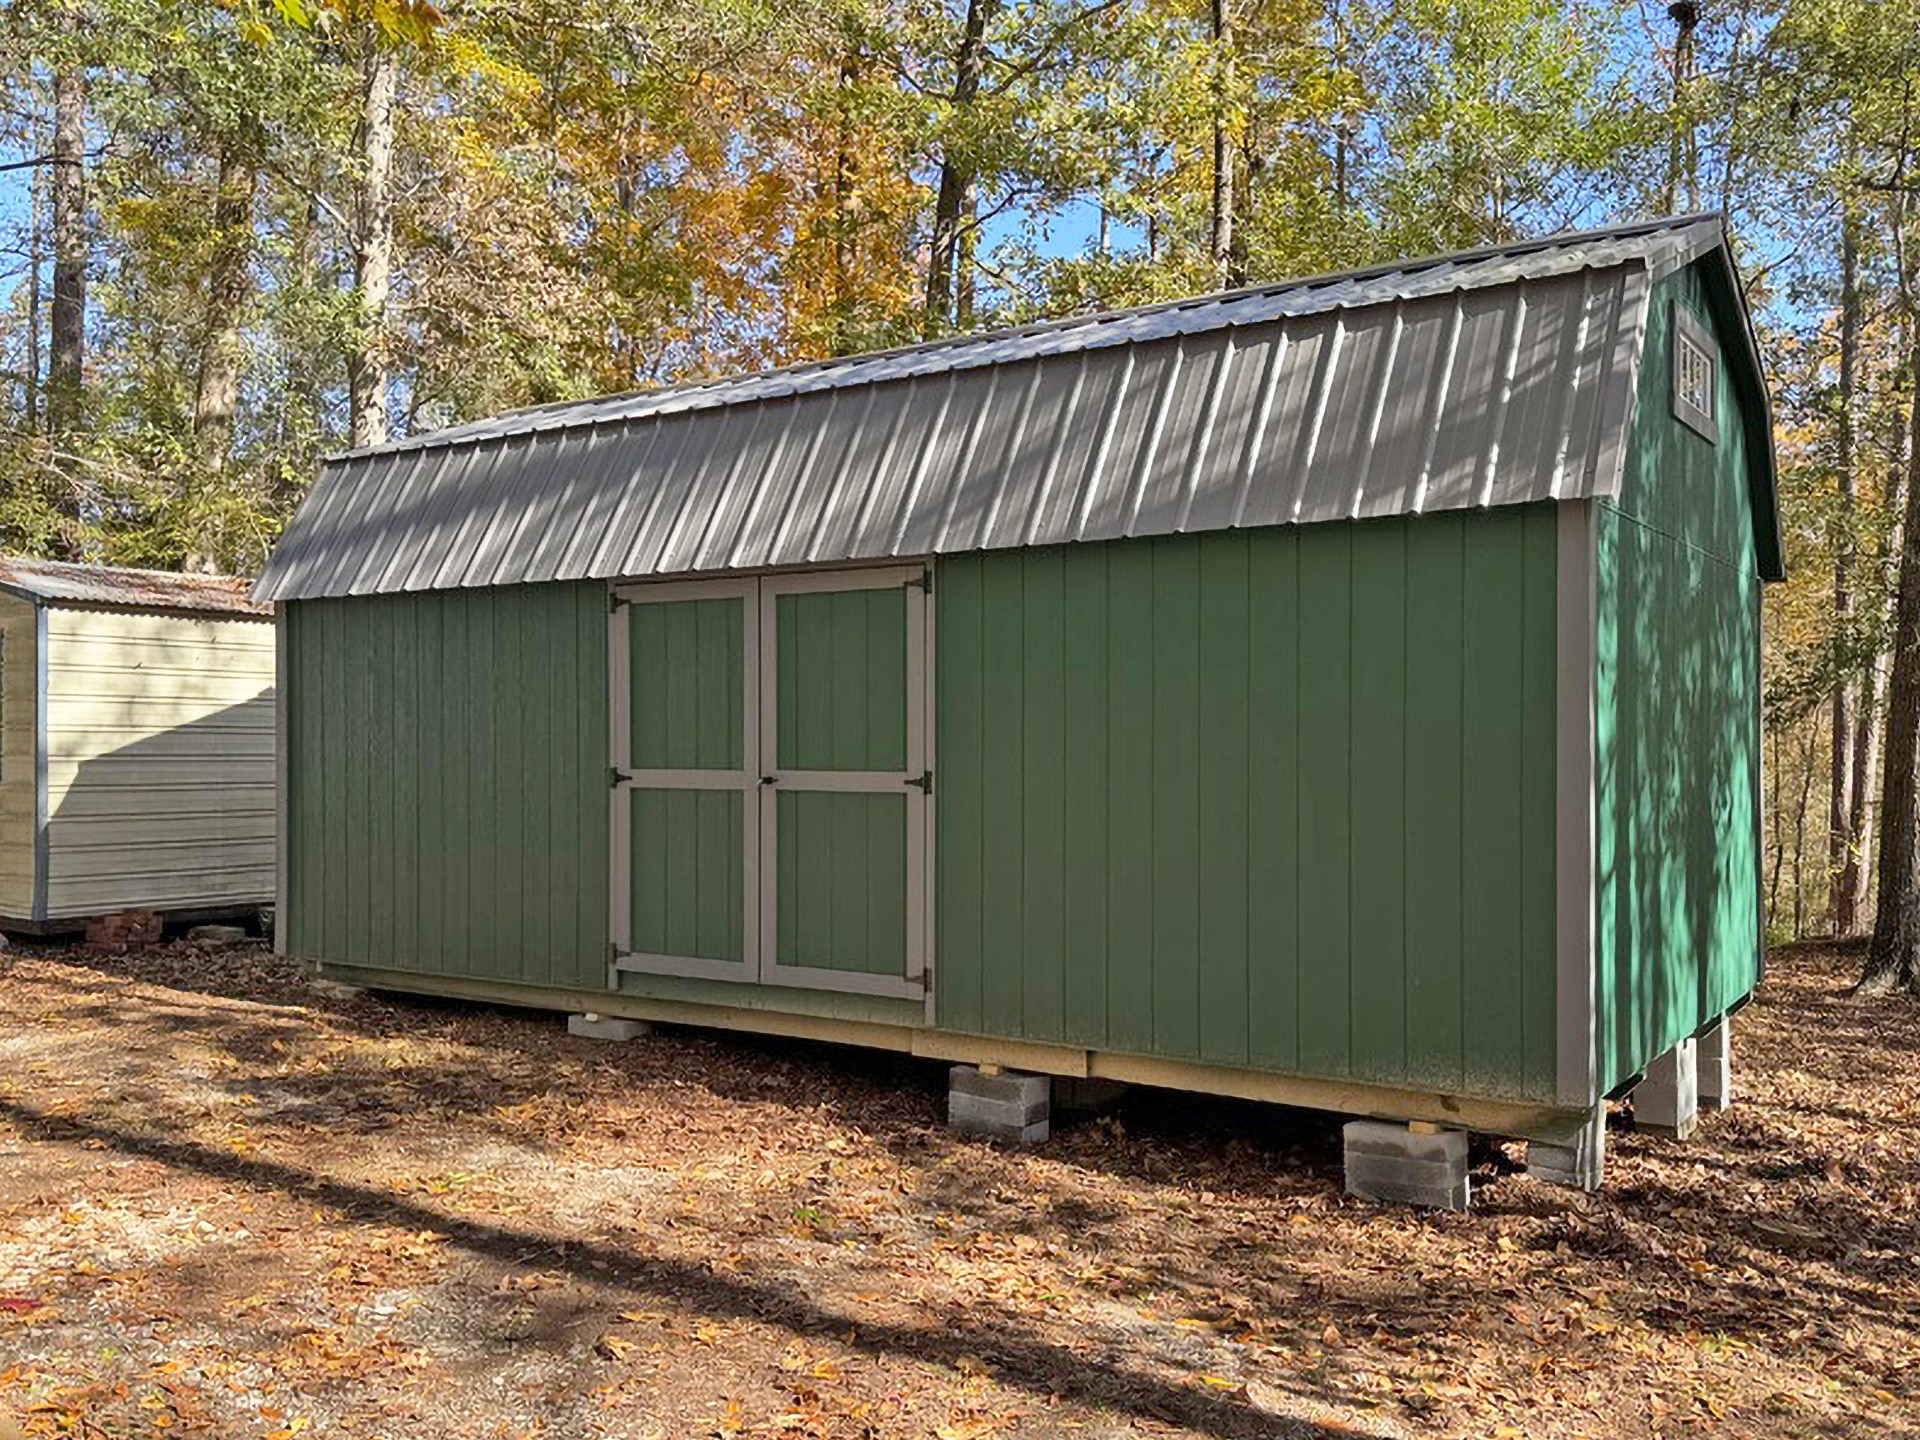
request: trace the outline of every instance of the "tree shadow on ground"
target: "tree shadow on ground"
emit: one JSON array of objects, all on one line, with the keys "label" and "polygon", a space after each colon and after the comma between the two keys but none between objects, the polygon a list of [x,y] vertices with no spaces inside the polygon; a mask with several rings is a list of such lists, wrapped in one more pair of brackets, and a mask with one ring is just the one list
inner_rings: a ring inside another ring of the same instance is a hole
[{"label": "tree shadow on ground", "polygon": [[[870,1320],[811,1300],[794,1287],[717,1273],[706,1266],[631,1251],[598,1240],[563,1238],[524,1228],[455,1216],[387,1192],[271,1160],[234,1155],[179,1136],[136,1132],[103,1121],[53,1115],[18,1101],[0,1099],[0,1115],[24,1134],[43,1143],[100,1147],[232,1184],[277,1193],[331,1209],[344,1219],[434,1234],[473,1255],[501,1263],[563,1270],[595,1286],[615,1286],[637,1297],[679,1303],[710,1317],[773,1324],[797,1335],[833,1335],[862,1352],[958,1366],[985,1358],[997,1367],[1002,1379],[1037,1396],[1066,1398],[1229,1440],[1302,1440],[1317,1435],[1366,1440],[1366,1433],[1345,1425],[1333,1431],[1303,1425],[1298,1419],[1267,1415],[1232,1397],[1206,1393],[1049,1343],[1002,1317],[916,1327]],[[1321,1388],[1322,1400],[1339,1397]]]}]

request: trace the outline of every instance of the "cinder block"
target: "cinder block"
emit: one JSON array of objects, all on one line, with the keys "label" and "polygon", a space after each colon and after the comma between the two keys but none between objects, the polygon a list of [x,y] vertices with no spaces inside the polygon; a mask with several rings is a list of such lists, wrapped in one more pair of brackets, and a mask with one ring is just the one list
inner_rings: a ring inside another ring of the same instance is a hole
[{"label": "cinder block", "polygon": [[1706,1110],[1725,1110],[1733,1101],[1731,1022],[1729,1016],[1722,1015],[1712,1027],[1697,1037],[1697,1088],[1699,1107]]},{"label": "cinder block", "polygon": [[1697,1055],[1695,1042],[1690,1038],[1680,1042],[1650,1063],[1646,1077],[1632,1091],[1635,1125],[1684,1139],[1690,1135],[1696,1123],[1698,1106]]},{"label": "cinder block", "polygon": [[1370,1199],[1456,1210],[1466,1210],[1471,1203],[1467,1132],[1458,1130],[1415,1132],[1403,1125],[1377,1121],[1353,1121],[1344,1126],[1345,1183],[1348,1193]]},{"label": "cinder block", "polygon": [[608,1041],[629,1041],[645,1037],[651,1033],[651,1026],[648,1022],[624,1018],[608,1017],[589,1012],[584,1014],[573,1014],[568,1017],[567,1026],[569,1034],[577,1037]]},{"label": "cinder block", "polygon": [[351,1001],[359,998],[367,993],[365,988],[339,981],[311,975],[308,980],[309,987],[317,994],[338,1001]]},{"label": "cinder block", "polygon": [[1601,1103],[1576,1135],[1565,1141],[1529,1140],[1527,1154],[1528,1174],[1533,1178],[1552,1184],[1594,1192],[1601,1187],[1604,1171],[1606,1107]]},{"label": "cinder block", "polygon": [[973,1066],[955,1065],[949,1071],[948,1126],[956,1132],[1024,1143],[1038,1143],[1050,1138],[1051,1082],[1048,1076],[1004,1071],[987,1074]]}]

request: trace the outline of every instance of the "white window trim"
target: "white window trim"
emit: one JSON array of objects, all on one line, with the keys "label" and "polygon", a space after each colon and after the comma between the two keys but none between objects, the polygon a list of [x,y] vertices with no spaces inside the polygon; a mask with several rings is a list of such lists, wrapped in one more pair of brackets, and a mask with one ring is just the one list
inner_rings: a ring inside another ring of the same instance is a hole
[{"label": "white window trim", "polygon": [[[1707,328],[1692,311],[1676,299],[1673,303],[1671,390],[1673,415],[1709,442],[1717,442],[1719,431],[1717,408],[1721,367],[1721,350]],[[1689,349],[1701,356],[1709,367],[1708,408],[1703,409],[1691,399],[1684,382],[1687,367],[1685,362]]]}]

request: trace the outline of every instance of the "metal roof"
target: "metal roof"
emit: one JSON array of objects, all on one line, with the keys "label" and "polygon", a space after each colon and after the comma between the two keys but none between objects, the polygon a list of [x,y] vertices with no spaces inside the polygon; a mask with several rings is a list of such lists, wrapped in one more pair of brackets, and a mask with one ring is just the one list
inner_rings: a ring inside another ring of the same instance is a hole
[{"label": "metal roof", "polygon": [[0,556],[0,590],[46,603],[230,614],[256,618],[271,617],[272,605],[251,598],[249,581],[237,577],[157,571]]},{"label": "metal roof", "polygon": [[1696,216],[1573,234],[599,400],[521,411],[333,458],[265,568],[255,596],[275,600],[575,579],[689,574],[1456,509],[1617,494],[1652,281],[1726,244],[1718,218]]}]

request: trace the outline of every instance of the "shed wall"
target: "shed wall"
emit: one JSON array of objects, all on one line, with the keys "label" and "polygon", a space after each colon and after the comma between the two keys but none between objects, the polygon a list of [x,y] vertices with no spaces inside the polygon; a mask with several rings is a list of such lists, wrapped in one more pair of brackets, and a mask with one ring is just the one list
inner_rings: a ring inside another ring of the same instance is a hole
[{"label": "shed wall", "polygon": [[289,887],[285,948],[305,958],[388,969],[604,990],[607,961],[607,593],[599,584],[579,583],[292,603],[286,607]]},{"label": "shed wall", "polygon": [[0,597],[0,915],[17,919],[32,919],[35,876],[36,787],[37,643],[36,607],[30,600],[6,594]]},{"label": "shed wall", "polygon": [[1722,364],[1717,402],[1718,440],[1710,443],[1673,416],[1671,404],[1672,305],[1688,305],[1731,352],[1737,320],[1696,265],[1661,282],[1654,291],[1631,447],[1620,500],[1601,504],[1598,519],[1596,1041],[1600,1087],[1609,1090],[1750,992],[1756,982],[1762,941],[1759,842],[1760,604],[1742,403]]},{"label": "shed wall", "polygon": [[130,907],[193,908],[266,903],[274,890],[274,650],[272,626],[262,621],[46,606],[46,738],[48,829],[47,918],[74,918]]},{"label": "shed wall", "polygon": [[1542,505],[1481,513],[1214,534],[953,558],[937,574],[938,1012],[942,1028],[1491,1095],[1549,1099],[1554,1095],[1555,511]]},{"label": "shed wall", "polygon": [[[942,1029],[1527,1099],[1551,1099],[1554,1073],[1554,515],[1550,506],[1478,514],[1122,542],[942,560],[936,569],[937,1021]],[[387,969],[599,990],[606,984],[606,598],[600,585],[569,584],[292,603],[288,606],[289,950],[303,957]],[[917,1003],[625,974],[623,991],[741,1006],[922,1024]]]}]

